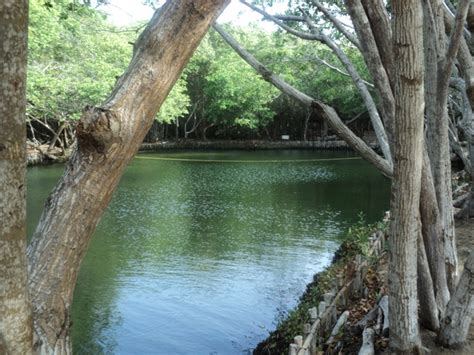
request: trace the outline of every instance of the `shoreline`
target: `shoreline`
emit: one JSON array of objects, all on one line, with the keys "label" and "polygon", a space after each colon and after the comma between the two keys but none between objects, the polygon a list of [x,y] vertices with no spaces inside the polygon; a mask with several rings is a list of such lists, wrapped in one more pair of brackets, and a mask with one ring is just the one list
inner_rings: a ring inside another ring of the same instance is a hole
[{"label": "shoreline", "polygon": [[153,143],[143,143],[138,152],[189,149],[210,150],[271,150],[290,149],[341,150],[352,150],[344,141],[335,139],[327,139],[325,140],[303,141],[296,140],[290,141],[247,140],[191,140],[165,141]]},{"label": "shoreline", "polygon": [[[343,150],[352,151],[352,148],[347,145],[343,140],[331,139],[308,141],[279,141],[257,140],[192,140],[164,141],[152,143],[142,143],[139,149],[138,153],[144,153],[170,151],[177,150],[245,150],[249,151],[258,150],[282,150],[286,149],[307,150]],[[46,144],[39,145],[27,141],[27,166],[37,166],[48,165],[58,163],[65,163],[69,158],[72,153],[73,147],[63,151],[57,147],[50,147]],[[377,149],[377,144],[370,144],[373,149]]]},{"label": "shoreline", "polygon": [[[344,292],[332,313],[328,319],[321,319],[322,326],[316,334],[317,339],[312,339],[313,347],[325,351],[331,351],[344,349],[345,353],[358,353],[362,345],[362,331],[384,294],[387,294],[388,278],[387,227],[388,222],[385,218],[382,224],[377,223],[372,225],[355,225],[356,232],[352,234],[348,232],[345,239],[336,251],[330,264],[322,271],[314,275],[312,281],[308,283],[296,306],[278,323],[273,331],[253,349],[252,355],[287,354],[291,344],[297,341],[298,335],[309,336],[307,330],[309,325],[311,309],[326,300],[326,295],[333,295],[341,283],[335,280],[343,278],[346,283],[351,274],[353,281],[360,279],[358,288],[351,287]],[[474,246],[474,219],[457,219],[456,224],[456,231],[460,272],[469,253]],[[474,348],[474,323],[471,323],[469,334],[463,349],[453,350],[441,348],[436,344],[436,334],[423,328],[420,330],[424,345],[435,354],[444,355],[458,354],[463,355],[473,354]],[[330,346],[326,340],[332,328],[344,310],[349,314],[348,322],[339,330]],[[387,353],[389,338],[388,332],[381,331],[374,339],[375,353]],[[364,248],[380,240],[377,252],[373,255],[364,254]],[[359,276],[354,274],[355,265],[366,263],[366,270]],[[378,233],[380,238],[374,238]],[[365,233],[366,237],[360,238]]]},{"label": "shoreline", "polygon": [[[366,293],[371,303],[375,303],[375,295],[384,291],[378,277],[372,287],[364,286],[364,282],[368,269],[376,269],[373,258],[381,258],[384,253],[387,235],[386,230],[388,221],[385,217],[383,221],[370,224],[363,222],[357,222],[346,232],[344,240],[336,251],[330,264],[323,270],[315,274],[312,281],[307,284],[304,292],[299,299],[298,304],[278,323],[273,331],[253,349],[252,355],[266,355],[287,353],[290,346],[295,340],[297,335],[301,334],[305,337],[309,335],[306,329],[310,327],[313,320],[311,314],[311,308],[317,307],[322,301],[328,308],[334,299],[333,309],[327,315],[321,315],[321,326],[311,342],[314,342],[313,347],[324,346],[324,341],[328,336],[337,319],[337,314]],[[360,284],[356,286],[354,282],[356,278],[361,278]],[[362,273],[355,272],[364,264]],[[337,300],[333,298],[337,293],[341,298]],[[351,349],[358,353],[358,347]],[[346,290],[339,294],[342,289]]]}]

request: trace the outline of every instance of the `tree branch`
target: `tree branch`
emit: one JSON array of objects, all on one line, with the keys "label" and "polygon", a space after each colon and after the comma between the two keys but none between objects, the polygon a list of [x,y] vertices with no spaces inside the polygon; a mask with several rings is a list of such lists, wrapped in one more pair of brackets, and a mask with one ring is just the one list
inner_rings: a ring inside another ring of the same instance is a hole
[{"label": "tree branch", "polygon": [[289,15],[275,15],[274,17],[282,21],[290,21],[299,22],[303,22],[305,21],[303,17],[299,16]]},{"label": "tree branch", "polygon": [[391,165],[351,131],[341,120],[333,108],[305,94],[287,83],[279,77],[274,74],[261,63],[256,60],[252,55],[239,45],[237,41],[231,36],[218,24],[214,24],[214,28],[231,47],[251,66],[267,81],[276,87],[281,91],[296,100],[300,102],[307,107],[311,108],[314,112],[325,119],[336,133],[341,138],[364,158],[377,167],[385,176],[389,177],[393,174]]},{"label": "tree branch", "polygon": [[334,16],[317,0],[311,0],[311,1],[315,7],[316,6],[332,23],[346,38],[360,50],[361,48],[358,40],[357,37],[345,29],[343,24]]},{"label": "tree branch", "polygon": [[[326,61],[321,58],[317,57],[314,57],[315,60],[326,66],[332,70],[344,76],[351,77],[351,75]],[[374,84],[371,83],[365,80],[362,80],[364,84],[372,88],[374,88]]]},{"label": "tree branch", "polygon": [[[461,38],[461,42],[460,47],[458,51],[457,57],[459,64],[459,70],[465,82],[466,86],[466,91],[472,108],[474,108],[474,67],[472,57],[467,43],[466,42],[465,38]],[[452,33],[454,26],[454,19],[451,14],[448,13],[448,9],[445,8],[444,15],[445,28],[448,33]]]},{"label": "tree branch", "polygon": [[322,41],[322,36],[318,34],[308,33],[296,30],[290,27],[281,21],[276,17],[270,14],[256,6],[243,0],[240,0],[240,2],[256,12],[260,14],[265,18],[272,21],[283,29],[292,34],[302,39],[311,40]]},{"label": "tree branch", "polygon": [[[444,8],[446,12],[447,15],[453,20],[455,19],[456,9],[454,5],[448,0],[447,0],[443,2]],[[467,39],[470,39],[471,38],[471,34],[469,29],[465,27],[464,26],[463,32],[464,30],[464,35],[465,35]]]},{"label": "tree branch", "polygon": [[[315,33],[309,34],[294,30],[263,10],[243,0],[240,1],[253,10],[261,14],[265,17],[274,22],[288,32],[304,39],[316,40],[326,45],[335,53],[350,75],[367,108],[380,147],[385,157],[390,165],[392,164],[392,159],[387,136],[381,119],[379,115],[374,101],[357,70],[345,53],[334,41],[327,36],[321,33],[317,34]],[[304,11],[304,17],[308,27],[314,31],[316,30],[308,16]]]},{"label": "tree branch", "polygon": [[374,80],[374,83],[381,98],[382,104],[382,112],[390,139],[393,134],[394,130],[394,122],[395,102],[390,79],[381,59],[378,47],[371,29],[369,21],[360,0],[345,0],[346,5],[353,23],[362,48],[362,53],[370,73]]},{"label": "tree branch", "polygon": [[392,29],[390,19],[386,9],[382,0],[366,0],[362,2],[362,4],[365,10],[378,50],[381,59],[393,87],[392,79],[395,65],[392,47]]},{"label": "tree branch", "polygon": [[441,74],[438,83],[438,100],[442,98],[443,100],[447,102],[447,97],[450,78],[454,62],[456,58],[461,41],[463,30],[470,4],[470,0],[460,0],[458,8],[455,19],[454,28],[451,33],[451,36],[444,63],[444,66],[441,70]]}]

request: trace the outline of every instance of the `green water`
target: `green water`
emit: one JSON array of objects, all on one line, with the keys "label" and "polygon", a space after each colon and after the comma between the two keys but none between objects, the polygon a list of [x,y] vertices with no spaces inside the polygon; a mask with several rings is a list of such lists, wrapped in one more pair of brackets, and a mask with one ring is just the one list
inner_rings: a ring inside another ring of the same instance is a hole
[{"label": "green water", "polygon": [[[288,160],[351,158],[352,154],[345,152],[289,151],[233,152],[180,152],[142,155],[129,166],[111,203],[98,227],[80,272],[73,303],[73,341],[75,354],[246,354],[274,328],[279,316],[293,307],[313,275],[329,263],[346,228],[357,220],[357,215],[361,210],[369,221],[379,220],[388,207],[389,183],[362,159],[300,162]],[[47,195],[62,172],[61,166],[31,168],[28,172],[28,202],[29,234],[33,229]],[[153,159],[159,157],[200,160],[194,162]],[[228,162],[205,162],[201,160],[246,160],[246,163]],[[288,161],[276,163],[267,160]]]}]

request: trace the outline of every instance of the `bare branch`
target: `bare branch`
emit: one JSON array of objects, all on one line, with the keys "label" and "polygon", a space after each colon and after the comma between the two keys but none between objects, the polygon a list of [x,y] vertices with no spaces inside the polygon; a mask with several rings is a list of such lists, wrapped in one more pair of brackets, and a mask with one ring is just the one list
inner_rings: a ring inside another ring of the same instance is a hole
[{"label": "bare branch", "polygon": [[[456,12],[457,12],[455,6],[448,0],[447,0],[443,2],[444,8],[446,12],[447,15],[453,20],[454,20]],[[468,40],[469,39],[471,38],[471,34],[469,30],[469,29],[464,27],[464,34]]]},{"label": "bare branch", "polygon": [[368,111],[366,110],[365,110],[361,112],[352,118],[348,121],[347,121],[344,123],[348,126],[354,122],[358,119],[366,112]]},{"label": "bare branch", "polygon": [[382,62],[389,77],[389,81],[393,76],[393,72],[395,66],[392,45],[392,29],[390,19],[387,11],[382,0],[364,0],[362,3],[370,23],[370,27],[372,31],[380,56]]},{"label": "bare branch", "polygon": [[359,49],[361,49],[357,37],[345,29],[343,24],[334,16],[317,0],[311,0],[311,1],[315,7],[316,6],[332,23],[347,39]]},{"label": "bare branch", "polygon": [[290,27],[281,21],[276,17],[270,14],[256,6],[243,0],[240,0],[240,2],[256,12],[260,14],[265,18],[272,21],[283,29],[289,33],[294,35],[302,39],[311,40],[322,41],[322,36],[316,34],[308,33],[296,30]]},{"label": "bare branch", "polygon": [[[459,70],[465,82],[466,86],[466,91],[471,105],[474,109],[474,67],[472,57],[467,43],[466,42],[465,38],[461,38],[461,42],[460,47],[458,51],[457,57],[459,64]],[[444,14],[444,19],[446,31],[450,34],[453,30],[454,24],[454,18],[449,14],[447,9],[445,9]]]},{"label": "bare branch", "polygon": [[442,98],[445,101],[447,101],[447,95],[449,84],[451,74],[454,62],[456,58],[461,41],[462,35],[463,30],[470,4],[470,0],[460,0],[458,8],[455,19],[454,28],[452,32],[451,31],[451,36],[445,59],[444,66],[442,69],[438,84],[438,100]]},{"label": "bare branch", "polygon": [[299,22],[303,22],[305,21],[303,17],[299,16],[287,15],[275,15],[275,19],[276,18],[282,21],[290,21]]},{"label": "bare branch", "polygon": [[394,130],[393,126],[395,107],[395,102],[390,79],[381,59],[378,47],[375,39],[368,19],[360,0],[345,0],[345,2],[360,41],[364,58],[370,73],[374,80],[374,83],[381,98],[382,105],[381,109],[384,117],[386,126],[390,137]]},{"label": "bare branch", "polygon": [[[316,59],[317,61],[338,73],[344,76],[350,77],[350,74],[342,70],[319,57],[314,57],[315,61]],[[371,83],[365,80],[362,80],[364,84],[372,88],[374,88],[374,85]]]},{"label": "bare branch", "polygon": [[445,0],[444,2],[444,6],[449,10],[453,17],[456,12],[456,8],[455,7],[450,0]]}]

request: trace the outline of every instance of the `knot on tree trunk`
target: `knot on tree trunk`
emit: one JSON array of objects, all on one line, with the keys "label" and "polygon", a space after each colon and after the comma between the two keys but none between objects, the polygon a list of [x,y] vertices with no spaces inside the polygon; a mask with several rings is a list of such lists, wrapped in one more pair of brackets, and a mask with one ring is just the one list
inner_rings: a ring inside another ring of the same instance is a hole
[{"label": "knot on tree trunk", "polygon": [[87,106],[84,110],[81,118],[77,125],[76,132],[80,152],[96,152],[101,154],[105,154],[112,144],[120,140],[120,120],[115,112],[98,107],[91,107]]}]

